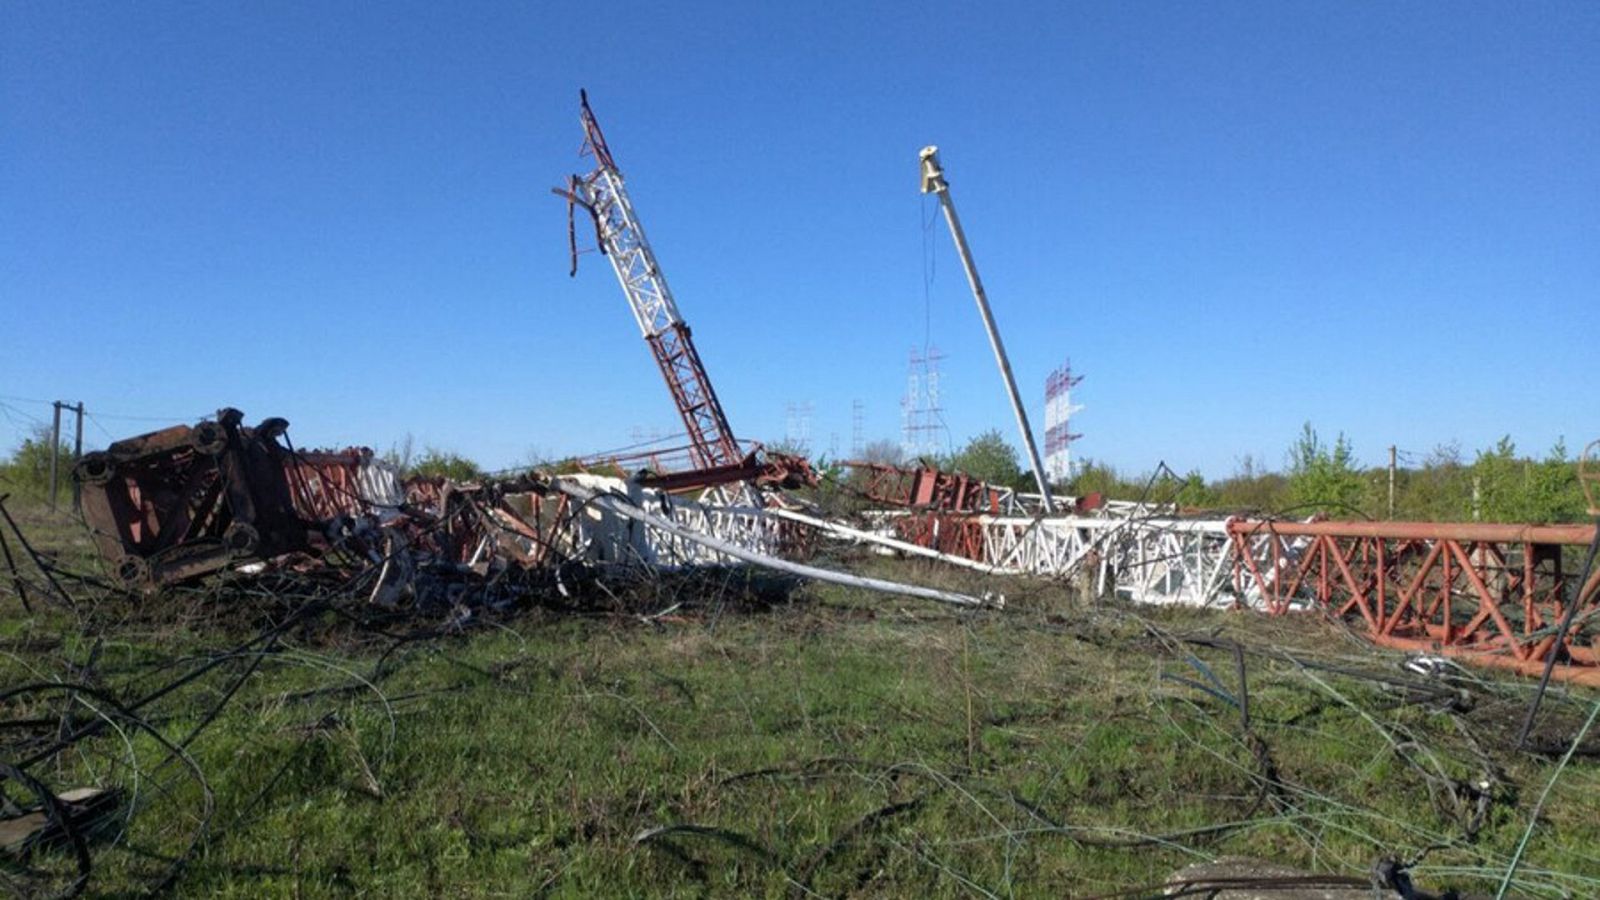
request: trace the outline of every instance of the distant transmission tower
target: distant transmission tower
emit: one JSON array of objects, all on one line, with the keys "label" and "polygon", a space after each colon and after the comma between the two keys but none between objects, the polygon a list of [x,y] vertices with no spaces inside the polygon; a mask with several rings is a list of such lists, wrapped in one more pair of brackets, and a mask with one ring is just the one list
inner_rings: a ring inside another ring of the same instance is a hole
[{"label": "distant transmission tower", "polygon": [[633,425],[630,430],[630,436],[633,445],[641,445],[657,443],[663,439],[663,430],[658,426],[652,425],[647,429],[638,425]]},{"label": "distant transmission tower", "polygon": [[1069,422],[1072,414],[1084,408],[1071,403],[1070,390],[1082,381],[1084,376],[1073,375],[1070,360],[1060,368],[1051,373],[1046,381],[1045,428],[1045,467],[1048,479],[1056,483],[1068,481],[1072,476],[1071,443],[1083,435],[1070,432]]},{"label": "distant transmission tower", "polygon": [[810,425],[813,405],[809,400],[801,403],[789,402],[786,406],[785,444],[802,455],[810,455]]},{"label": "distant transmission tower", "polygon": [[864,403],[859,398],[852,401],[851,459],[860,459],[864,452]]},{"label": "distant transmission tower", "polygon": [[940,401],[940,376],[939,365],[944,356],[937,348],[930,348],[925,352],[914,349],[910,352],[909,359],[906,394],[902,402],[903,418],[902,449],[908,459],[939,455],[945,448],[944,438],[947,430]]}]

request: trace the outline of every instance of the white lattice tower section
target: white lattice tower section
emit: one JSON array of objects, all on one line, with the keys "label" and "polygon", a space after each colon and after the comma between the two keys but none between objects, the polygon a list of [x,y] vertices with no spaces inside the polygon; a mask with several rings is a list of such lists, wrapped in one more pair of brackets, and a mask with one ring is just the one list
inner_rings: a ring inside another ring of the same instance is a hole
[{"label": "white lattice tower section", "polygon": [[810,455],[810,427],[813,405],[809,400],[801,403],[791,402],[786,405],[785,443],[789,449],[802,455]]},{"label": "white lattice tower section", "polygon": [[940,363],[944,356],[937,348],[930,348],[925,352],[913,349],[909,356],[906,396],[902,399],[903,417],[902,449],[909,459],[938,455],[944,449],[942,438],[945,427],[940,400]]}]

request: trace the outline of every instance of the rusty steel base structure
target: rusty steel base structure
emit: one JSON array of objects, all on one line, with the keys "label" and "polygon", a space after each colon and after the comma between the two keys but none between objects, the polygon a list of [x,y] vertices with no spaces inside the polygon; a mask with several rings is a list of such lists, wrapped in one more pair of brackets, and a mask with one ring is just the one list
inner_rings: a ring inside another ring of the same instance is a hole
[{"label": "rusty steel base structure", "polygon": [[145,588],[189,578],[225,567],[236,559],[278,555],[308,548],[307,522],[295,509],[284,467],[292,465],[287,449],[278,442],[289,424],[284,419],[268,419],[253,428],[241,427],[242,412],[223,408],[215,418],[192,426],[182,425],[114,443],[107,450],[86,454],[73,471],[82,493],[81,510],[101,555],[124,586]]},{"label": "rusty steel base structure", "polygon": [[[1235,520],[1228,523],[1236,589],[1254,591],[1268,613],[1282,613],[1305,601],[1335,617],[1356,623],[1373,642],[1409,651],[1442,654],[1538,677],[1552,653],[1561,664],[1555,672],[1566,679],[1600,687],[1600,623],[1594,622],[1599,571],[1583,585],[1571,585],[1574,573],[1564,564],[1565,548],[1585,548],[1596,538],[1594,525],[1506,525],[1475,523],[1361,522],[1336,521],[1290,522]],[[1571,602],[1578,605],[1576,624],[1558,646],[1555,626]]]}]

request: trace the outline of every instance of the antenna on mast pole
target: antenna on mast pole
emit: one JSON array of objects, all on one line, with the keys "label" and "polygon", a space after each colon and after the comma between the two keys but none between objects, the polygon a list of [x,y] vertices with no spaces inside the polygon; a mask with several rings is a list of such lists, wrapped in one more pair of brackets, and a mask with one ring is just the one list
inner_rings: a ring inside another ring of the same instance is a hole
[{"label": "antenna on mast pole", "polygon": [[929,145],[920,151],[921,169],[921,192],[937,194],[997,361],[1042,500],[1043,509],[1048,513],[1055,511],[1049,485],[1005,349],[972,257],[939,160],[937,147]]}]

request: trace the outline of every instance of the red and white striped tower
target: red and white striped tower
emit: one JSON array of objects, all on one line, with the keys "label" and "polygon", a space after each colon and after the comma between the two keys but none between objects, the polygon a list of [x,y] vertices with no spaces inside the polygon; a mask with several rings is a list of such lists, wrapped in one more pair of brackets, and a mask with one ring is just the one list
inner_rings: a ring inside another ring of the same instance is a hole
[{"label": "red and white striped tower", "polygon": [[1059,484],[1071,479],[1071,443],[1083,435],[1070,432],[1069,422],[1072,414],[1081,410],[1082,406],[1071,404],[1070,391],[1084,379],[1082,375],[1073,375],[1070,360],[1050,374],[1046,381],[1045,428],[1045,468],[1050,481]]}]

